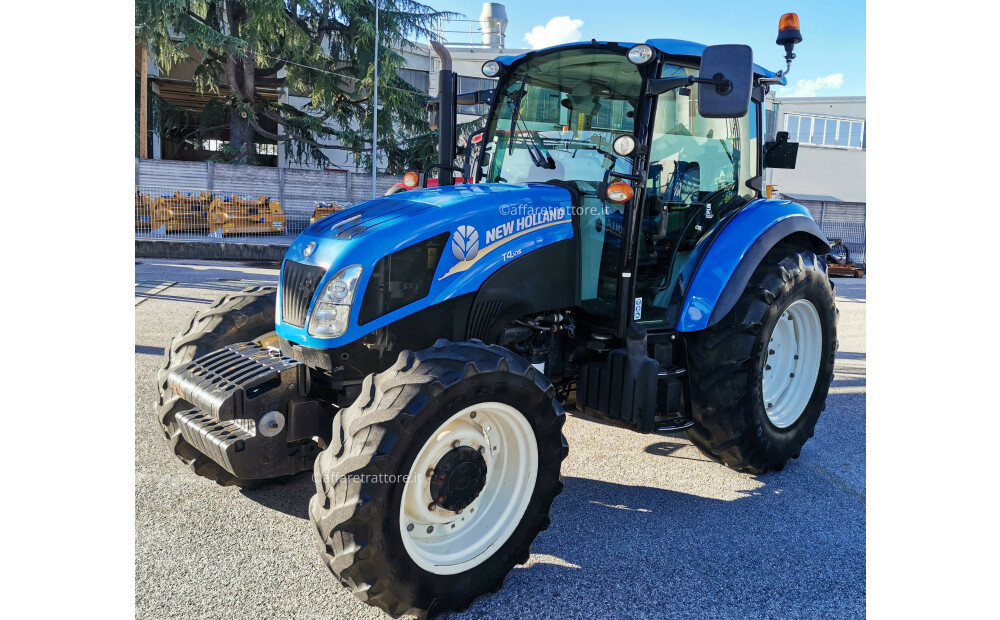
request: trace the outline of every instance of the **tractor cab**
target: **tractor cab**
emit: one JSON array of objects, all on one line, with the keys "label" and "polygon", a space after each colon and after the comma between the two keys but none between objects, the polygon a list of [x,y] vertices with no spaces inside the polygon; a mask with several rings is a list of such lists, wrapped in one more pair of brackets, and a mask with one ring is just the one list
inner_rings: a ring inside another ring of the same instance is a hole
[{"label": "tractor cab", "polygon": [[[783,82],[775,74],[753,64],[749,47],[731,45],[712,48],[678,40],[658,39],[637,45],[608,42],[572,44],[484,63],[484,74],[500,79],[497,88],[480,96],[495,99],[470,175],[479,183],[544,183],[565,186],[573,195],[574,223],[579,239],[580,308],[590,321],[622,335],[629,319],[652,329],[674,327],[690,276],[683,271],[701,239],[759,194],[759,183],[749,183],[762,175],[761,106],[767,82]],[[704,110],[702,99],[707,90],[710,109]],[[723,87],[711,82],[718,75]]]}]

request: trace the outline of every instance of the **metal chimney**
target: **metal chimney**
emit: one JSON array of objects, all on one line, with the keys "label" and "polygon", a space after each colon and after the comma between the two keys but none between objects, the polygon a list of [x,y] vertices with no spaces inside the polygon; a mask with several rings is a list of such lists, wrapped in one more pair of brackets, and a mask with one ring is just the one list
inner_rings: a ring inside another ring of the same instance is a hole
[{"label": "metal chimney", "polygon": [[483,44],[491,47],[504,48],[504,34],[508,24],[508,20],[504,5],[500,3],[492,3],[488,2],[483,4],[483,9],[479,19],[482,30],[482,38]]}]

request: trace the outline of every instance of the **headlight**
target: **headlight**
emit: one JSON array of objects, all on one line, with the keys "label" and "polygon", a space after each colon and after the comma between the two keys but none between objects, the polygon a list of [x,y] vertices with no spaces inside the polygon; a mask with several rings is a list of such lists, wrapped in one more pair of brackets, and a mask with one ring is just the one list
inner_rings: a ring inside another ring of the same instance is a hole
[{"label": "headlight", "polygon": [[629,135],[621,135],[613,143],[613,149],[616,154],[625,157],[630,155],[635,150],[636,142],[634,138]]},{"label": "headlight", "polygon": [[649,61],[653,55],[653,50],[649,45],[643,44],[632,46],[627,53],[628,60],[637,65],[643,64]]},{"label": "headlight", "polygon": [[341,270],[331,279],[321,293],[316,302],[309,320],[308,333],[313,336],[322,337],[334,337],[339,336],[346,332],[348,327],[351,307],[363,268],[359,265],[352,265]]},{"label": "headlight", "polygon": [[501,68],[499,63],[493,60],[485,62],[482,66],[482,72],[485,76],[490,77],[495,77],[499,73]]}]

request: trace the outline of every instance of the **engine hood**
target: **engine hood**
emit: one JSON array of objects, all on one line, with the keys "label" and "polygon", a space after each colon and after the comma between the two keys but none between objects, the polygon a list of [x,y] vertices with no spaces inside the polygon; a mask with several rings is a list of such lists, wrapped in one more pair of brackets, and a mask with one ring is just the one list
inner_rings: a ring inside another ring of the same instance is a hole
[{"label": "engine hood", "polygon": [[416,229],[435,228],[442,223],[457,225],[481,215],[512,215],[554,205],[568,206],[569,194],[566,189],[546,184],[532,183],[528,184],[468,184],[415,190],[399,193],[365,202],[327,217],[313,224],[302,233],[307,236],[328,239],[352,240],[363,236],[386,232],[390,229]]},{"label": "engine hood", "polygon": [[[350,265],[361,265],[363,272],[358,284],[358,297],[365,290],[373,268],[384,256],[446,233],[448,240],[434,269],[433,283],[426,298],[356,328],[357,302],[352,315],[352,327],[345,336],[321,341],[308,335],[305,330],[278,322],[278,333],[291,341],[326,349],[349,341],[420,308],[478,290],[487,277],[508,262],[546,245],[573,238],[571,195],[567,189],[543,183],[523,184],[469,184],[414,190],[372,200],[323,218],[307,228],[289,247],[284,260],[322,268],[325,273],[317,290],[321,290],[336,272]],[[282,294],[279,288],[279,309]]]}]

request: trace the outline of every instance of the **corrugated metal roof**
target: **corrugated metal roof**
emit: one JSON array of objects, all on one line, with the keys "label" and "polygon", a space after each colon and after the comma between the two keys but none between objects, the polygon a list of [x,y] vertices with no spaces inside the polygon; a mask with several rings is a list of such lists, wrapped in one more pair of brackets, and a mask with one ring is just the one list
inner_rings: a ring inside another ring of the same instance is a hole
[{"label": "corrugated metal roof", "polygon": [[780,192],[783,197],[798,201],[834,202],[843,202],[843,200],[834,196],[824,195],[798,194]]}]

